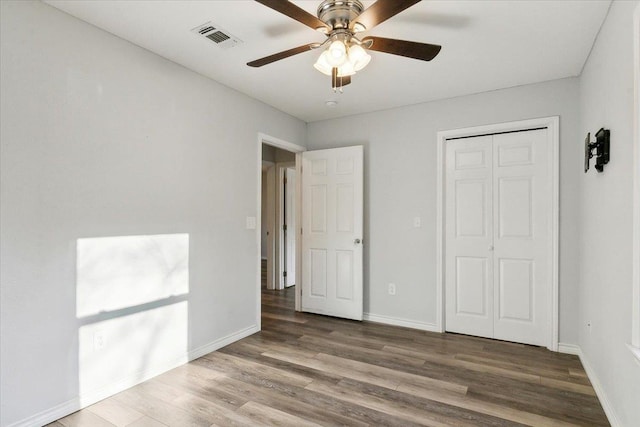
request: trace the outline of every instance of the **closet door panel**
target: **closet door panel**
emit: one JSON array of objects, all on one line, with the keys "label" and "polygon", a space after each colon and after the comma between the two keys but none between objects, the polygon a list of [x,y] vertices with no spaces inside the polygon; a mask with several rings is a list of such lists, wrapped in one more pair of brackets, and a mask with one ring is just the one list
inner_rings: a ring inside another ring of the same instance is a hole
[{"label": "closet door panel", "polygon": [[549,227],[550,222],[548,204],[551,188],[549,162],[547,158],[547,129],[493,135],[493,154],[494,160],[493,179],[494,197],[493,201],[494,245],[493,265],[496,273],[494,280],[494,337],[498,339],[545,346],[548,328],[550,300],[548,293],[548,269]]},{"label": "closet door panel", "polygon": [[446,146],[445,244],[446,248],[445,268],[446,330],[486,337],[493,337],[493,263],[490,250],[493,232],[492,211],[492,136],[486,136],[447,141]]}]

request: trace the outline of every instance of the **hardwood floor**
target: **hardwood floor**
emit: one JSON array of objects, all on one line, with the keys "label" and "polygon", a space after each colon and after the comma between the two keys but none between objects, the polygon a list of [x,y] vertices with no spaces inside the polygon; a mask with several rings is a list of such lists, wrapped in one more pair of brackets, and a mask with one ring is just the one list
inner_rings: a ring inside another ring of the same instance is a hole
[{"label": "hardwood floor", "polygon": [[351,321],[293,312],[294,287],[281,291],[262,290],[262,331],[51,424],[57,426],[244,426],[271,425],[296,426],[334,425],[371,426],[505,426],[509,425],[554,426],[576,425],[593,426],[609,425],[595,394],[577,357],[553,352],[540,348],[453,334],[437,334],[371,323]]}]

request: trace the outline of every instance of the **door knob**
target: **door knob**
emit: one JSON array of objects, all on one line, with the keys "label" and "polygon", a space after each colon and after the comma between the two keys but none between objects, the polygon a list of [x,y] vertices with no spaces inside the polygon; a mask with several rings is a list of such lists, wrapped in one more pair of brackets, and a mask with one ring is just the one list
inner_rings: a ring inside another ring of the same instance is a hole
[{"label": "door knob", "polygon": [[355,244],[359,244],[361,243],[361,239],[356,238],[354,241]]}]

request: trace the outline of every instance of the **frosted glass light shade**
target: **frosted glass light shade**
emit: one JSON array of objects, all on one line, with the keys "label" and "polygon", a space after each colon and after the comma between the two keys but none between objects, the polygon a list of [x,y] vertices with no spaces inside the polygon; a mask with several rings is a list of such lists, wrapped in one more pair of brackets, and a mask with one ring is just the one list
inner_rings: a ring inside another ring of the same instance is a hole
[{"label": "frosted glass light shade", "polygon": [[327,50],[325,50],[319,57],[314,66],[317,70],[326,75],[331,76],[332,74],[332,66],[329,64],[328,59],[329,54]]},{"label": "frosted glass light shade", "polygon": [[360,45],[354,44],[347,49],[345,44],[341,40],[336,40],[319,56],[314,66],[317,70],[326,75],[331,77],[333,67],[338,68],[338,77],[352,76],[358,71],[367,66],[371,59],[371,57]]},{"label": "frosted glass light shade", "polygon": [[348,55],[349,61],[352,64],[355,71],[359,71],[366,67],[370,61],[371,57],[361,46],[354,44],[349,49]]},{"label": "frosted glass light shade", "polygon": [[347,60],[344,64],[339,67],[338,68],[338,77],[344,77],[353,75],[357,72],[354,68],[352,63],[348,61]]},{"label": "frosted glass light shade", "polygon": [[330,45],[328,49],[328,54],[327,59],[329,64],[333,67],[339,67],[347,61],[347,52],[345,44],[340,40],[334,40]]}]

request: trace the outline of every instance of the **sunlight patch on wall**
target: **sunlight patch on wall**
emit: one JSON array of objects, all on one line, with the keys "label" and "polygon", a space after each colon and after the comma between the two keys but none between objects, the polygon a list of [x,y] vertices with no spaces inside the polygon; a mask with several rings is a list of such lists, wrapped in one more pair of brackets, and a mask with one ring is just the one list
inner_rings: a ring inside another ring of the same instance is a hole
[{"label": "sunlight patch on wall", "polygon": [[183,295],[189,293],[189,234],[169,234],[163,235],[104,237],[77,239],[77,295],[76,316],[80,318],[139,305],[179,295]]},{"label": "sunlight patch on wall", "polygon": [[187,362],[186,351],[188,344],[188,301],[183,301],[172,304],[83,326],[79,330],[79,383],[81,403],[85,406],[159,373],[177,364]]}]

